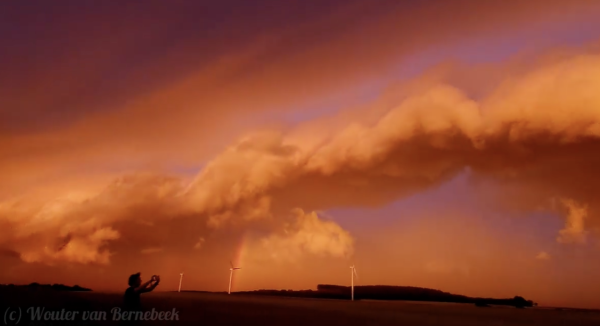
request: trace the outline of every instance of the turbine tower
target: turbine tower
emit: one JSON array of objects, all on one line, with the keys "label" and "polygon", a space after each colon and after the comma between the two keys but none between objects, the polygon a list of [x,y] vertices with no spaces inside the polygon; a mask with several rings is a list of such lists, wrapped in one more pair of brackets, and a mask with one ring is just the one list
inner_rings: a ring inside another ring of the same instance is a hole
[{"label": "turbine tower", "polygon": [[230,274],[229,285],[228,294],[232,293],[231,292],[231,288],[232,280],[233,271],[236,270],[241,269],[241,267],[234,267],[231,261],[230,262],[231,267],[230,270]]},{"label": "turbine tower", "polygon": [[351,300],[354,301],[354,277],[355,275],[358,280],[358,277],[355,266],[353,265],[350,267],[351,271]]},{"label": "turbine tower", "polygon": [[183,272],[181,273],[180,274],[180,279],[178,292],[181,292],[182,279],[184,274]]}]

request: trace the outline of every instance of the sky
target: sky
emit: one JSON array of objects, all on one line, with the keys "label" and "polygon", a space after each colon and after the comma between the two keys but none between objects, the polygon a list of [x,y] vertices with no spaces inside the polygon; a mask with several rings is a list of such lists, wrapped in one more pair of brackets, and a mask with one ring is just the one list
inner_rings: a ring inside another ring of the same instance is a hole
[{"label": "sky", "polygon": [[350,284],[350,265],[355,264],[359,277],[357,284],[419,286],[472,296],[499,297],[523,296],[542,305],[600,308],[600,214],[599,208],[600,112],[600,2],[591,1],[360,0],[152,1],[124,3],[120,1],[6,1],[0,5],[0,182],[0,265],[0,283],[73,283],[101,291],[124,291],[129,274],[161,275],[161,290],[176,290],[183,271],[183,289],[227,291],[230,261],[242,267],[234,277],[233,291],[260,289],[315,289],[317,284]]}]

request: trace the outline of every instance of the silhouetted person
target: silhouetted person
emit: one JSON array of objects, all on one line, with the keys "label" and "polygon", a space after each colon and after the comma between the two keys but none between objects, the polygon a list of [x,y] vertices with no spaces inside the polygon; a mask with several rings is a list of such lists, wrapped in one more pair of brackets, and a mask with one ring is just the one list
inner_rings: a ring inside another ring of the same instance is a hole
[{"label": "silhouetted person", "polygon": [[142,310],[140,298],[141,293],[149,292],[155,289],[158,285],[160,281],[160,277],[156,275],[152,276],[151,280],[143,283],[139,272],[130,276],[128,282],[129,288],[125,291],[124,300],[124,310],[131,311],[140,311]]}]

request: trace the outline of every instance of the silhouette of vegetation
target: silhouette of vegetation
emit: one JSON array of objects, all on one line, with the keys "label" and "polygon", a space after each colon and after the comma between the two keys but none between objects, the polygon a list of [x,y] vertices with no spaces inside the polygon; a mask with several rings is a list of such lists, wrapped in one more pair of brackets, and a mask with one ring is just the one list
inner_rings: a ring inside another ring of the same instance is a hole
[{"label": "silhouette of vegetation", "polygon": [[[487,298],[477,298],[454,294],[432,289],[416,287],[400,286],[391,286],[376,285],[372,286],[354,286],[354,296],[355,300],[367,299],[372,300],[395,300],[418,301],[465,303],[474,304],[479,307],[488,307],[491,305],[513,306],[519,308],[532,307],[537,304],[530,300],[527,300],[520,296],[505,299]],[[338,299],[349,299],[351,294],[351,287],[345,286],[323,284],[319,284],[316,291],[310,290],[301,290],[297,291],[287,290],[262,290],[239,292],[235,292],[238,294],[251,294],[315,298]]]},{"label": "silhouette of vegetation", "polygon": [[0,287],[7,288],[28,288],[34,290],[43,290],[64,291],[92,291],[91,289],[85,288],[78,285],[69,286],[62,284],[41,284],[34,282],[27,285],[1,284],[0,283]]}]

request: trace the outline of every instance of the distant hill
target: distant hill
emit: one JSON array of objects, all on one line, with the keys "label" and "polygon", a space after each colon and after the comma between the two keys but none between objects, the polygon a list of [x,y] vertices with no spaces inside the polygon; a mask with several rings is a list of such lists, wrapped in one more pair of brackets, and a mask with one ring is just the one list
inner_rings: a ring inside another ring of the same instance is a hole
[{"label": "distant hill", "polygon": [[69,286],[61,284],[40,284],[35,282],[27,285],[2,284],[0,284],[0,288],[26,288],[34,290],[43,290],[64,291],[92,291],[91,289],[80,287],[79,285]]},{"label": "distant hill", "polygon": [[[394,300],[417,301],[466,303],[475,304],[480,307],[485,307],[491,305],[497,305],[512,306],[520,308],[536,306],[537,304],[532,301],[519,296],[512,298],[501,299],[491,298],[477,298],[454,294],[432,289],[415,287],[399,286],[371,285],[373,286],[354,286],[354,296],[355,300],[367,299],[372,300]],[[349,299],[351,295],[351,288],[346,286],[319,284],[316,291],[312,290],[263,290],[235,292],[237,294],[252,294],[297,297],[339,299]]]}]

